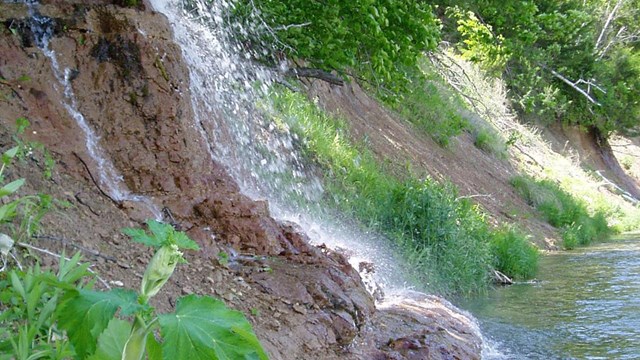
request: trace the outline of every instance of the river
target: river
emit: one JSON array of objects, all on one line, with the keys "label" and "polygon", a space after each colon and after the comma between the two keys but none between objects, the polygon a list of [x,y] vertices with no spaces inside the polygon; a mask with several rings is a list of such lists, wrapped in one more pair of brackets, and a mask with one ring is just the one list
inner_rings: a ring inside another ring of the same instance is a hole
[{"label": "river", "polygon": [[497,352],[483,356],[488,359],[640,359],[640,234],[628,234],[607,242],[572,251],[553,253],[542,258],[537,280],[495,289],[486,297],[469,301],[459,305],[471,312],[478,318],[484,336],[497,347]]}]

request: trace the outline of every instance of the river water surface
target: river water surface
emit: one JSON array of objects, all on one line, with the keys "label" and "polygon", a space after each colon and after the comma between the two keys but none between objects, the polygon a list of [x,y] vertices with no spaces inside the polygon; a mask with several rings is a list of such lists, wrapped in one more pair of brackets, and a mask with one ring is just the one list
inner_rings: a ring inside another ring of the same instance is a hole
[{"label": "river water surface", "polygon": [[483,334],[500,350],[495,354],[485,354],[484,358],[493,359],[640,359],[640,234],[622,236],[615,240],[572,251],[555,253],[545,256],[541,260],[537,281],[504,287],[491,292],[488,297],[461,304],[479,319]]}]

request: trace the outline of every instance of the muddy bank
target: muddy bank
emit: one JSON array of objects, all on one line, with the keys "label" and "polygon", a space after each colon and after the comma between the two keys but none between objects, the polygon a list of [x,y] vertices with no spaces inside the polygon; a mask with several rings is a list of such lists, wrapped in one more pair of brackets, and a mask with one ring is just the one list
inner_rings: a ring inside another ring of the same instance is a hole
[{"label": "muddy bank", "polygon": [[[51,58],[37,47],[28,9],[24,4],[0,4],[0,150],[12,146],[16,118],[25,117],[32,123],[23,137],[43,144],[57,162],[50,179],[42,176],[48,165],[42,154],[35,150],[7,172],[7,178],[25,177],[28,181],[22,193],[46,193],[70,205],[45,217],[36,245],[58,252],[74,251],[73,244],[95,251],[84,255],[112,286],[137,287],[151,251],[129,242],[119,229],[137,225],[153,215],[149,203],[201,245],[202,252],[188,254],[189,265],[181,266],[154,305],[163,310],[173,307],[178,296],[192,293],[214,295],[248,315],[259,338],[273,359],[409,359],[479,358],[480,341],[469,320],[450,310],[437,310],[440,299],[424,297],[378,309],[357,273],[342,255],[325,248],[311,246],[295,224],[277,222],[270,216],[267,202],[253,201],[243,195],[224,167],[210,159],[208,145],[194,126],[187,70],[164,17],[150,10],[121,8],[106,1],[74,2],[47,2],[37,9],[44,16],[52,18],[52,37],[48,46],[55,53],[60,69],[68,69],[71,96],[52,67]],[[133,196],[125,201],[112,192],[104,176],[105,165],[88,150],[86,134],[68,108],[79,111],[98,139],[99,155],[113,165],[113,173],[105,175]],[[234,254],[228,263],[219,261],[219,252]],[[54,258],[42,257],[46,266],[55,263]],[[144,197],[148,203],[131,199]]]}]

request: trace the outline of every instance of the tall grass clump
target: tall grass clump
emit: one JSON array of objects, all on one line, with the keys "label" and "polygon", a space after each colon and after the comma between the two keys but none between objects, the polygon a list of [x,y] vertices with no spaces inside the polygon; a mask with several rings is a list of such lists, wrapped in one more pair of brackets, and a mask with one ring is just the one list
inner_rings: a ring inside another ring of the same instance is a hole
[{"label": "tall grass clump", "polygon": [[433,291],[444,293],[468,294],[484,291],[489,283],[489,273],[494,264],[495,255],[491,253],[490,239],[495,235],[488,225],[482,212],[468,199],[459,197],[454,186],[448,183],[440,184],[430,178],[420,179],[409,177],[400,179],[384,169],[376,160],[372,153],[362,146],[355,145],[350,141],[347,127],[342,121],[328,116],[303,96],[283,89],[272,94],[275,121],[285,121],[302,140],[305,157],[324,170],[325,189],[324,204],[350,215],[366,226],[384,234],[390,238],[404,256],[409,271]]},{"label": "tall grass clump", "polygon": [[557,184],[548,180],[537,180],[527,176],[517,176],[512,179],[511,183],[526,201],[540,211],[548,223],[562,230],[563,238],[563,246],[567,249],[572,249],[579,245],[587,245],[593,242],[606,239],[610,235],[611,230],[603,213],[597,210],[592,216],[588,210],[586,204],[565,191]]},{"label": "tall grass clump", "polygon": [[494,255],[494,262],[495,269],[518,280],[529,279],[535,275],[538,264],[539,252],[537,248],[529,242],[524,234],[514,227],[506,226],[496,230],[491,240],[491,248]]},{"label": "tall grass clump", "polygon": [[431,72],[423,65],[424,72],[417,68],[408,70],[410,82],[400,96],[393,97],[395,101],[388,103],[394,110],[420,130],[426,133],[441,146],[447,147],[451,138],[459,135],[465,130],[469,129],[469,123],[459,110],[465,107],[456,94],[446,88],[441,78],[435,72]]}]

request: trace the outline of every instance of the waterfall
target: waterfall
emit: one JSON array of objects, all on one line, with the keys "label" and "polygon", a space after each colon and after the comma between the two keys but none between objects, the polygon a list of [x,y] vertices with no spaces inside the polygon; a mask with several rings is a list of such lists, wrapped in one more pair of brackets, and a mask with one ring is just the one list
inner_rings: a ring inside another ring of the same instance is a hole
[{"label": "waterfall", "polygon": [[130,201],[142,204],[158,220],[162,219],[162,212],[149,197],[131,193],[126,187],[111,161],[105,157],[99,143],[100,139],[93,130],[79,110],[71,82],[73,74],[73,70],[69,68],[62,68],[58,61],[55,51],[50,48],[50,43],[53,33],[54,24],[52,19],[39,14],[37,10],[38,4],[34,1],[26,1],[29,10],[31,30],[34,36],[34,41],[37,46],[50,61],[53,73],[64,95],[62,104],[70,116],[74,119],[85,135],[87,152],[95,164],[97,171],[99,184],[115,202]]},{"label": "waterfall", "polygon": [[[225,166],[239,185],[244,194],[254,199],[268,199],[272,215],[277,219],[292,221],[300,225],[314,244],[325,244],[331,248],[345,250],[352,265],[357,269],[362,262],[373,263],[376,269],[372,280],[387,293],[407,287],[407,282],[393,253],[381,236],[358,230],[333,216],[325,215],[318,219],[318,213],[310,214],[305,206],[292,205],[283,194],[294,193],[305,198],[310,203],[317,202],[323,194],[321,182],[306,165],[292,145],[294,141],[287,129],[278,129],[269,119],[269,105],[267,99],[270,86],[280,78],[278,72],[251,62],[251,56],[238,42],[234,42],[225,24],[226,15],[233,6],[233,2],[218,0],[207,6],[208,1],[188,1],[189,7],[185,6],[186,1],[151,0],[152,6],[167,17],[173,29],[175,41],[180,45],[190,72],[190,88],[196,126],[208,144],[211,157]],[[280,180],[282,174],[287,174],[294,180],[286,183]],[[366,278],[372,274],[362,274]]]}]

